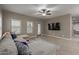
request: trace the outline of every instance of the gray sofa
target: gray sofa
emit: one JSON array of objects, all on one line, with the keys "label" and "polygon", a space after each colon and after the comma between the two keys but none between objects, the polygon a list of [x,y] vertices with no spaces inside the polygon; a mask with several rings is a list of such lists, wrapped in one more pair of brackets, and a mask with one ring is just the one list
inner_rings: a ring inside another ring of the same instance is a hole
[{"label": "gray sofa", "polygon": [[21,38],[12,39],[12,37],[10,33],[8,32],[7,34],[6,32],[0,40],[0,55],[30,55],[31,53],[29,50],[28,43],[25,39]]}]

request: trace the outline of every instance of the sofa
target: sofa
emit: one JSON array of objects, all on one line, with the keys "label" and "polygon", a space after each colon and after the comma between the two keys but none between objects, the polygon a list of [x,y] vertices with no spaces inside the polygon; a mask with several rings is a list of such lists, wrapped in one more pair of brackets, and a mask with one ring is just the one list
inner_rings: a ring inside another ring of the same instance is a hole
[{"label": "sofa", "polygon": [[2,38],[0,40],[0,55],[27,55],[31,54],[29,50],[27,41],[26,40],[22,38],[18,38],[14,39],[12,38],[11,33],[7,32],[2,36]]}]

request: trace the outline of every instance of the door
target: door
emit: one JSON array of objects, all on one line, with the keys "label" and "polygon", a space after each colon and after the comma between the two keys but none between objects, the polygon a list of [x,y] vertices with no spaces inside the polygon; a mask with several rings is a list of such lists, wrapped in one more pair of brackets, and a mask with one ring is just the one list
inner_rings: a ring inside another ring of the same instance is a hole
[{"label": "door", "polygon": [[37,34],[40,35],[41,33],[41,24],[38,24],[38,30]]}]

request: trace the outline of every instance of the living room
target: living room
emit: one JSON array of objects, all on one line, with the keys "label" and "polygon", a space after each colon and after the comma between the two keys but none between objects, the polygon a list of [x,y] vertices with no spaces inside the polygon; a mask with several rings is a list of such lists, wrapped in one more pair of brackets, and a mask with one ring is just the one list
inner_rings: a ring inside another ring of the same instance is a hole
[{"label": "living room", "polygon": [[[79,6],[78,4],[76,5],[70,4],[72,5],[64,4],[65,5],[61,4],[17,4],[19,5],[15,4],[11,4],[9,5],[7,4],[3,5],[5,4],[1,5],[0,14],[0,31],[1,35],[0,36],[3,37],[4,33],[10,32],[8,33],[11,34],[16,34],[16,35],[19,39],[20,41],[21,39],[22,38],[27,40],[31,40],[36,39],[33,41],[34,43],[31,43],[30,48],[31,46],[32,51],[31,51],[34,56],[34,54],[37,55],[42,55],[40,54],[44,55],[46,54],[51,55],[51,54],[55,55],[59,54],[59,55],[63,54],[62,55],[66,54],[64,55],[73,54],[79,54],[78,39],[78,33],[75,39],[74,35],[73,37],[74,29],[77,33],[79,29],[77,27],[77,30],[75,30],[76,25],[75,26],[74,28],[73,23],[73,19],[77,17],[78,17],[79,13],[78,10],[77,12]],[[43,41],[39,41],[39,39],[41,40],[43,39],[47,41],[48,42]],[[50,48],[48,49],[46,50],[42,47],[48,48]],[[33,45],[36,45],[36,47],[32,47]],[[50,53],[52,51],[51,49],[53,49],[53,51],[54,52]],[[4,54],[10,54],[8,53],[1,53]],[[8,43],[4,44],[2,45],[8,45],[6,44]],[[72,47],[72,43],[73,45],[75,47]],[[77,25],[78,27],[78,22],[77,21]],[[37,43],[35,44],[35,42],[39,42]],[[38,45],[39,48],[37,48]],[[46,43],[49,42],[51,43]],[[34,50],[36,49],[37,51]],[[48,52],[46,51],[48,50]],[[43,45],[45,46],[42,46]],[[41,52],[42,51],[44,52]]]}]

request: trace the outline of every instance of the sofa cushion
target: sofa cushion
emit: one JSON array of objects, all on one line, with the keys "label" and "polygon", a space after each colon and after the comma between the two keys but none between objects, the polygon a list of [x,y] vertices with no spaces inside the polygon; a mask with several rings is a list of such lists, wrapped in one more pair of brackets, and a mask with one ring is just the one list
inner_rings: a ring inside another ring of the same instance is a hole
[{"label": "sofa cushion", "polygon": [[[18,54],[21,55],[30,55],[31,53],[29,49],[29,47],[27,43],[25,42],[15,41],[18,51]],[[25,45],[25,43],[26,43],[26,44]]]}]

